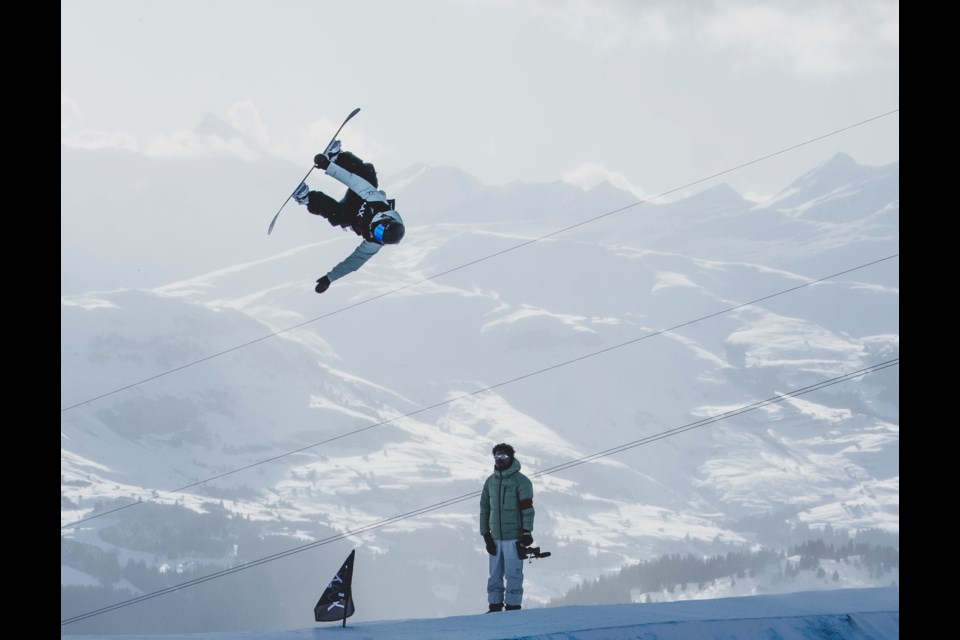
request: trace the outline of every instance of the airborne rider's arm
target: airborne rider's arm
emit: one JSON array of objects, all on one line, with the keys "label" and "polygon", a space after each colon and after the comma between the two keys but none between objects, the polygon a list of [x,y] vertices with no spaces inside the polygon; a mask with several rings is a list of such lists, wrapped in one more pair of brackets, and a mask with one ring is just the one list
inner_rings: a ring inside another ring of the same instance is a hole
[{"label": "airborne rider's arm", "polygon": [[360,244],[347,258],[335,266],[327,275],[331,282],[357,270],[362,266],[374,255],[380,250],[381,245],[365,240],[360,243]]},{"label": "airborne rider's arm", "polygon": [[385,193],[376,189],[370,182],[342,167],[338,166],[335,162],[331,162],[325,171],[326,174],[332,177],[346,186],[366,201],[371,201],[388,202]]}]

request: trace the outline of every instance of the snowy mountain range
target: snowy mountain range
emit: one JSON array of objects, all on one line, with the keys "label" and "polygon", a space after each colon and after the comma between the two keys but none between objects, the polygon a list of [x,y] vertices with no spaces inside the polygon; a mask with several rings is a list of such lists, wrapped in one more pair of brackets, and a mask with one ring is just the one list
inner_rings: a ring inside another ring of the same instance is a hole
[{"label": "snowy mountain range", "polygon": [[[61,149],[61,472],[62,618],[150,592],[151,582],[104,570],[106,556],[118,567],[142,566],[143,575],[200,575],[254,561],[256,566],[192,589],[234,608],[185,614],[191,624],[172,624],[167,595],[74,625],[71,634],[135,628],[155,617],[151,631],[247,629],[250,619],[269,627],[297,628],[348,548],[363,547],[379,579],[363,588],[367,619],[459,615],[485,608],[485,557],[477,527],[477,500],[495,442],[510,442],[535,487],[536,543],[555,554],[528,569],[525,603],[541,606],[583,581],[660,554],[784,547],[812,530],[899,532],[899,166],[866,167],[841,154],[795,180],[767,203],[749,202],[723,183],[669,203],[643,202],[606,184],[587,191],[563,183],[488,187],[453,167],[415,167],[380,181],[409,225],[406,238],[318,297],[313,282],[353,250],[357,239],[289,202],[269,237],[265,228],[303,170],[270,159],[155,160],[129,152]],[[886,367],[800,395],[789,394],[883,363]],[[315,171],[307,183],[339,195],[342,187]]]}]

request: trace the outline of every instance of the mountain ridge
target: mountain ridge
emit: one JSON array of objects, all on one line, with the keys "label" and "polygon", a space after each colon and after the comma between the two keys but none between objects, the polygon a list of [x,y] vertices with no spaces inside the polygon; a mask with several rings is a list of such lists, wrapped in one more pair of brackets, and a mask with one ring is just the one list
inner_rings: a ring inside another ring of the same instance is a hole
[{"label": "mountain ridge", "polygon": [[[896,368],[819,396],[770,404],[736,420],[662,439],[658,434],[898,355],[898,260],[892,260],[744,308],[721,311],[825,276],[820,241],[852,267],[866,253],[898,244],[898,200],[883,195],[898,189],[898,175],[877,171],[875,178],[857,182],[864,195],[812,196],[821,214],[838,218],[805,243],[793,245],[752,220],[764,217],[797,229],[792,216],[733,200],[721,185],[697,200],[638,207],[636,216],[612,216],[542,241],[525,244],[587,211],[604,211],[622,193],[549,186],[478,189],[438,223],[420,222],[415,214],[436,189],[406,192],[408,238],[318,298],[310,282],[351,251],[357,239],[293,207],[282,214],[274,237],[266,238],[266,220],[245,212],[251,237],[221,255],[183,256],[180,278],[153,278],[154,285],[61,296],[61,405],[81,404],[61,414],[61,537],[140,559],[104,538],[143,528],[137,506],[79,527],[70,524],[108,506],[147,499],[202,514],[225,509],[225,518],[251,518],[262,540],[239,540],[236,554],[204,561],[252,560],[268,540],[283,548],[476,491],[485,476],[490,442],[511,441],[531,473],[649,438],[652,442],[561,473],[537,477],[538,541],[558,552],[529,584],[530,602],[544,601],[580,580],[659,553],[716,551],[776,539],[778,526],[815,522],[841,528],[879,527],[898,534],[898,374]],[[417,576],[424,586],[394,599],[394,609],[427,614],[472,609],[484,567],[477,549],[472,503],[350,536],[378,553],[383,576]],[[195,215],[197,244],[223,226],[217,215]],[[451,585],[453,599],[414,600],[432,580]],[[506,197],[512,207],[471,224],[468,216]],[[63,243],[61,264],[81,264],[85,248]],[[196,211],[230,206],[203,194]],[[874,202],[887,197],[888,218],[878,222]],[[281,590],[301,588],[308,575],[297,572]],[[739,239],[735,247],[718,242],[717,228]],[[751,261],[737,248],[745,246],[770,261]],[[263,245],[239,262],[232,257],[256,243]],[[555,208],[543,208],[545,193],[556,196]],[[201,486],[166,496],[170,490],[199,482]],[[204,481],[249,465],[251,470]],[[163,234],[153,238],[162,258]],[[750,519],[767,514],[762,528]]]}]

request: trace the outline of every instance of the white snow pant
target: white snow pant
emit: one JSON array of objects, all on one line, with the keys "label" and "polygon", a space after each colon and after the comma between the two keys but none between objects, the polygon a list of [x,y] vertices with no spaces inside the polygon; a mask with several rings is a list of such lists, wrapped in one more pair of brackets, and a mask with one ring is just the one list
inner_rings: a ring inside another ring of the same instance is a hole
[{"label": "white snow pant", "polygon": [[519,558],[516,540],[494,540],[497,550],[496,556],[489,556],[489,577],[487,586],[488,602],[492,604],[521,605],[523,593],[523,561]]}]

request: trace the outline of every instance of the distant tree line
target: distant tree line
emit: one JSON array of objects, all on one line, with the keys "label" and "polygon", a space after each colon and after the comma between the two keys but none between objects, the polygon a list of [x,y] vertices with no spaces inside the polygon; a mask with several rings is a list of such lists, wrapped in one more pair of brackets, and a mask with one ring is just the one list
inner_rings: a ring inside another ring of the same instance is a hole
[{"label": "distant tree line", "polygon": [[[110,512],[125,502],[96,504],[94,514],[109,513],[110,523],[94,533],[81,531],[61,535],[61,619],[106,608],[110,611],[64,626],[66,633],[181,633],[271,628],[312,615],[312,605],[343,557],[324,548],[183,589],[171,589],[227,568],[284,553],[308,540],[323,540],[339,534],[322,522],[296,521],[297,535],[290,535],[284,522],[252,520],[211,503],[201,513],[176,505],[146,502],[133,509]],[[668,555],[623,569],[618,573],[581,586],[549,605],[631,602],[631,590],[651,593],[705,587],[714,581],[740,579],[767,571],[771,581],[792,579],[804,571],[813,571],[826,580],[832,579],[819,567],[822,559],[844,560],[867,569],[878,578],[899,567],[898,539],[879,530],[860,531],[852,540],[847,533],[826,529],[797,542],[784,551],[741,551],[734,547],[716,547],[731,551],[714,555]],[[476,585],[462,551],[477,546],[473,536],[451,528],[447,544],[409,532],[383,533],[384,545],[404,549],[404,553],[365,556],[363,566],[368,575],[410,575],[421,570],[424,558],[445,568],[445,578],[463,601],[469,602]],[[425,598],[405,582],[368,580],[360,586],[370,596],[363,599],[394,617],[417,610]],[[117,603],[166,590],[164,598],[150,599],[132,606],[116,607]],[[751,531],[774,527],[774,519],[754,522]],[[431,609],[417,615],[438,615]]]},{"label": "distant tree line", "polygon": [[[578,585],[559,598],[551,600],[547,606],[610,604],[628,603],[632,601],[631,593],[636,591],[650,593],[683,591],[693,587],[701,590],[719,580],[728,580],[735,584],[736,579],[752,578],[769,571],[773,582],[795,579],[802,571],[812,571],[820,578],[826,579],[826,572],[821,565],[821,559],[844,561],[869,570],[871,577],[879,579],[899,567],[899,550],[890,545],[875,545],[850,539],[838,545],[817,538],[779,551],[763,549],[756,551],[743,551],[711,556],[672,554],[625,567],[615,573]],[[839,580],[839,575],[835,570],[830,577],[835,581]]]}]

